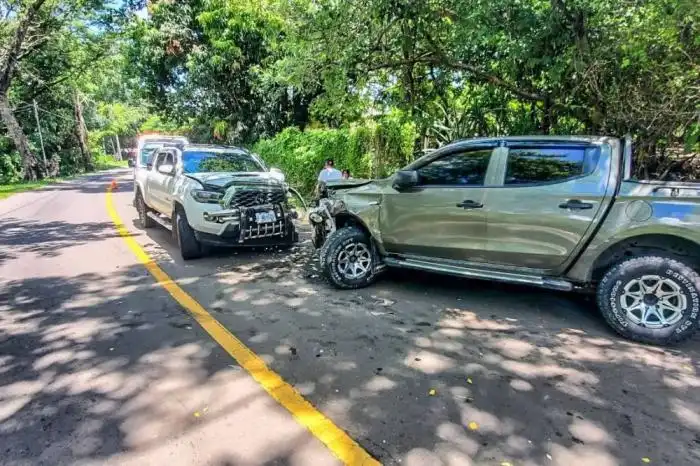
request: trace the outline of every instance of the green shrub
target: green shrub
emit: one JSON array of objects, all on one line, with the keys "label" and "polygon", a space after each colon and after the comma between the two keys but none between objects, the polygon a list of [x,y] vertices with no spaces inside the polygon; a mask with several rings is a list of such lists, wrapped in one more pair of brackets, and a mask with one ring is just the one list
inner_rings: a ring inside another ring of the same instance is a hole
[{"label": "green shrub", "polygon": [[319,171],[323,168],[326,159],[332,158],[339,170],[348,169],[354,178],[385,177],[412,160],[413,148],[417,135],[414,123],[403,123],[398,119],[388,117],[377,122],[369,121],[363,124],[337,129],[308,129],[303,132],[295,127],[287,128],[273,138],[260,140],[253,148],[269,165],[282,169],[292,185],[307,195],[313,191]]},{"label": "green shrub", "polygon": [[0,152],[0,184],[7,184],[19,182],[22,178],[21,174],[22,166],[20,154],[15,151],[10,152]]}]

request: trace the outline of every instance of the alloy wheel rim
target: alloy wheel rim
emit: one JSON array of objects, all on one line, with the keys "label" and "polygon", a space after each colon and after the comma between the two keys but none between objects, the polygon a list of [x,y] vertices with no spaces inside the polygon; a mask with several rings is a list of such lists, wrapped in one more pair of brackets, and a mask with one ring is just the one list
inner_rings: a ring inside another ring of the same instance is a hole
[{"label": "alloy wheel rim", "polygon": [[621,306],[628,319],[634,323],[643,327],[653,329],[665,328],[675,324],[680,321],[687,306],[687,299],[680,286],[677,282],[671,279],[657,275],[647,275],[629,281],[625,287],[620,298]]},{"label": "alloy wheel rim", "polygon": [[371,271],[372,260],[371,253],[368,247],[363,243],[352,243],[345,246],[338,255],[337,262],[339,272],[345,279],[357,279],[362,277]]}]

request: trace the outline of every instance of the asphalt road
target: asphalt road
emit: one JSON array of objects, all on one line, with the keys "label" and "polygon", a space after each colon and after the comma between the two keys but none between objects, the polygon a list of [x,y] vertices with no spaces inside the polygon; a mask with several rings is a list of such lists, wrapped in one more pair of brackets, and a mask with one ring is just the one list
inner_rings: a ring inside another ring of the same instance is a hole
[{"label": "asphalt road", "polygon": [[675,466],[700,464],[700,389],[697,339],[672,350],[633,344],[613,335],[585,297],[414,273],[391,273],[371,288],[350,293],[331,290],[319,276],[308,241],[289,251],[216,251],[205,259],[183,263],[166,230],[140,230],[133,207],[130,173],[124,171],[88,177],[0,201],[0,465],[93,464],[319,465],[338,464],[331,452],[274,400],[158,285],[118,235],[105,207],[105,189],[113,177],[120,181],[113,197],[117,210],[130,232],[165,272],[314,405],[382,463],[416,465],[613,465],[666,464]]}]

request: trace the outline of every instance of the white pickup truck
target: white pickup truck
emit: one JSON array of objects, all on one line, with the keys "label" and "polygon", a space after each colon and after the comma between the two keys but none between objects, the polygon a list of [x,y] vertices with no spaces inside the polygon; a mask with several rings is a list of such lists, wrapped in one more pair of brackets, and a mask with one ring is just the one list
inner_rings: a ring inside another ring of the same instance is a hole
[{"label": "white pickup truck", "polygon": [[153,227],[156,223],[172,231],[184,260],[201,257],[206,245],[225,246],[287,246],[299,240],[294,223],[296,215],[289,202],[289,189],[280,170],[267,168],[259,157],[241,148],[190,144],[177,147],[165,145],[155,150],[147,166],[134,171],[134,198],[141,225],[145,228]]}]

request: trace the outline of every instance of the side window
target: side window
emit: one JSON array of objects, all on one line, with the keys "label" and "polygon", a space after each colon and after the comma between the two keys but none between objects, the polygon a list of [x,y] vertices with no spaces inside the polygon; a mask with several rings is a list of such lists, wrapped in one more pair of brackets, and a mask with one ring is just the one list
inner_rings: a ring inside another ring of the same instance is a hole
[{"label": "side window", "polygon": [[480,150],[454,153],[439,158],[418,169],[418,185],[474,186],[480,186],[484,184],[485,178],[489,163],[493,150],[491,149]]},{"label": "side window", "polygon": [[172,153],[170,152],[162,152],[158,153],[155,166],[156,166],[156,169],[162,165],[174,165],[174,158]]},{"label": "side window", "polygon": [[572,178],[592,173],[596,168],[601,150],[597,147],[571,146],[564,146],[556,147],[548,146],[544,147],[513,148],[509,149],[505,180],[505,185],[520,185],[562,182]]}]

